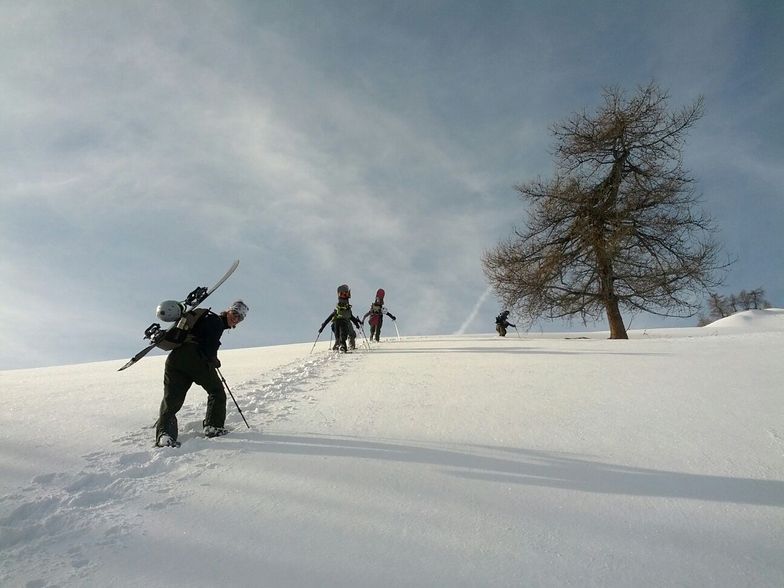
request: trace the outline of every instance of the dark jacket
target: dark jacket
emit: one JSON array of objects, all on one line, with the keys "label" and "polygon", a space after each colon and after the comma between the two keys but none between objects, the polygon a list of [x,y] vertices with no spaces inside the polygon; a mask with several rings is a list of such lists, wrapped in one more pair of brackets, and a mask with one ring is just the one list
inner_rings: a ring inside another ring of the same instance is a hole
[{"label": "dark jacket", "polygon": [[495,320],[496,325],[500,325],[505,328],[509,326],[516,327],[517,326],[509,322],[507,318],[509,314],[505,314],[501,313],[503,314],[498,315]]},{"label": "dark jacket", "polygon": [[208,311],[194,326],[191,332],[196,341],[196,345],[201,355],[209,362],[216,363],[218,349],[221,344],[220,340],[223,333],[229,326],[225,317]]},{"label": "dark jacket", "polygon": [[359,329],[361,325],[359,318],[354,316],[351,309],[351,305],[347,305],[347,308],[343,308],[342,316],[339,318],[337,317],[338,309],[333,310],[320,326],[319,333],[323,331],[326,325],[331,321],[343,320],[350,321]]}]

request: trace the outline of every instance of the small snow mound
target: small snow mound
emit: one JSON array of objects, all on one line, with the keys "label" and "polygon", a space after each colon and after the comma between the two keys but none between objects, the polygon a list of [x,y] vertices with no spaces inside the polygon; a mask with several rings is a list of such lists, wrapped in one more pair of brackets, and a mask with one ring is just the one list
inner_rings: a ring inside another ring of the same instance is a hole
[{"label": "small snow mound", "polygon": [[722,318],[706,326],[710,327],[715,327],[759,331],[784,330],[784,309],[774,308],[757,309],[738,312],[728,317]]}]

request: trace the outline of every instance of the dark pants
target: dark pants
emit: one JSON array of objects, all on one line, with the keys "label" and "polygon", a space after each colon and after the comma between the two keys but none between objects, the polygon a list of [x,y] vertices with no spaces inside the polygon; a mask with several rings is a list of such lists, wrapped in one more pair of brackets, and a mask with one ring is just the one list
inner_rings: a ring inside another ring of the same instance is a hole
[{"label": "dark pants", "polygon": [[335,343],[332,349],[340,349],[345,351],[347,348],[347,340],[348,340],[351,348],[355,349],[355,343],[356,333],[352,327],[350,321],[347,319],[335,319],[332,325],[332,329],[335,335]]},{"label": "dark pants", "polygon": [[505,326],[501,324],[497,324],[496,326],[496,330],[501,337],[503,337],[506,335],[507,331]]},{"label": "dark pants", "polygon": [[178,424],[176,415],[183,405],[187,393],[193,383],[202,386],[208,393],[206,415],[202,425],[207,426],[224,427],[226,412],[226,393],[215,368],[209,365],[199,352],[196,345],[185,344],[171,352],[166,360],[164,378],[164,395],[160,407],[159,418],[156,424],[156,442],[164,432],[176,440],[178,435]]}]

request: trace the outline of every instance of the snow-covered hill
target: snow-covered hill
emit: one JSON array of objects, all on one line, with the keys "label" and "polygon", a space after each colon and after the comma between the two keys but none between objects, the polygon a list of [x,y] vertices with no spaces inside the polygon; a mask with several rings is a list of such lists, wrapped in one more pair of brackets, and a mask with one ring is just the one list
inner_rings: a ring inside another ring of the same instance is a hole
[{"label": "snow-covered hill", "polygon": [[206,394],[194,386],[180,414],[182,448],[153,449],[153,425],[161,395],[163,356],[149,357],[125,372],[116,371],[126,360],[0,373],[3,402],[0,461],[0,585],[5,586],[315,586],[784,586],[784,369],[784,310],[742,313],[704,328],[632,331],[630,341],[609,341],[604,333],[485,336],[407,337],[344,356],[332,356],[322,341],[310,355],[311,343],[222,352],[222,371],[252,428],[248,431],[229,398],[230,436],[209,440],[199,437]]}]

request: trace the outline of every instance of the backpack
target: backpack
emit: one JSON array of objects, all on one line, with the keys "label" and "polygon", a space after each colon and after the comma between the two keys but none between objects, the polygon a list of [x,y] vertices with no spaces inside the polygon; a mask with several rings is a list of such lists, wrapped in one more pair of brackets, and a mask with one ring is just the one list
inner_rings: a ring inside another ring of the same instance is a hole
[{"label": "backpack", "polygon": [[190,332],[196,324],[205,314],[209,312],[209,309],[197,308],[185,313],[175,326],[167,330],[165,335],[157,344],[158,348],[168,351],[175,349],[186,343],[192,343],[196,340]]},{"label": "backpack", "polygon": [[334,320],[339,320],[343,319],[350,320],[353,316],[352,314],[351,305],[347,303],[338,303],[335,309],[334,316]]}]

